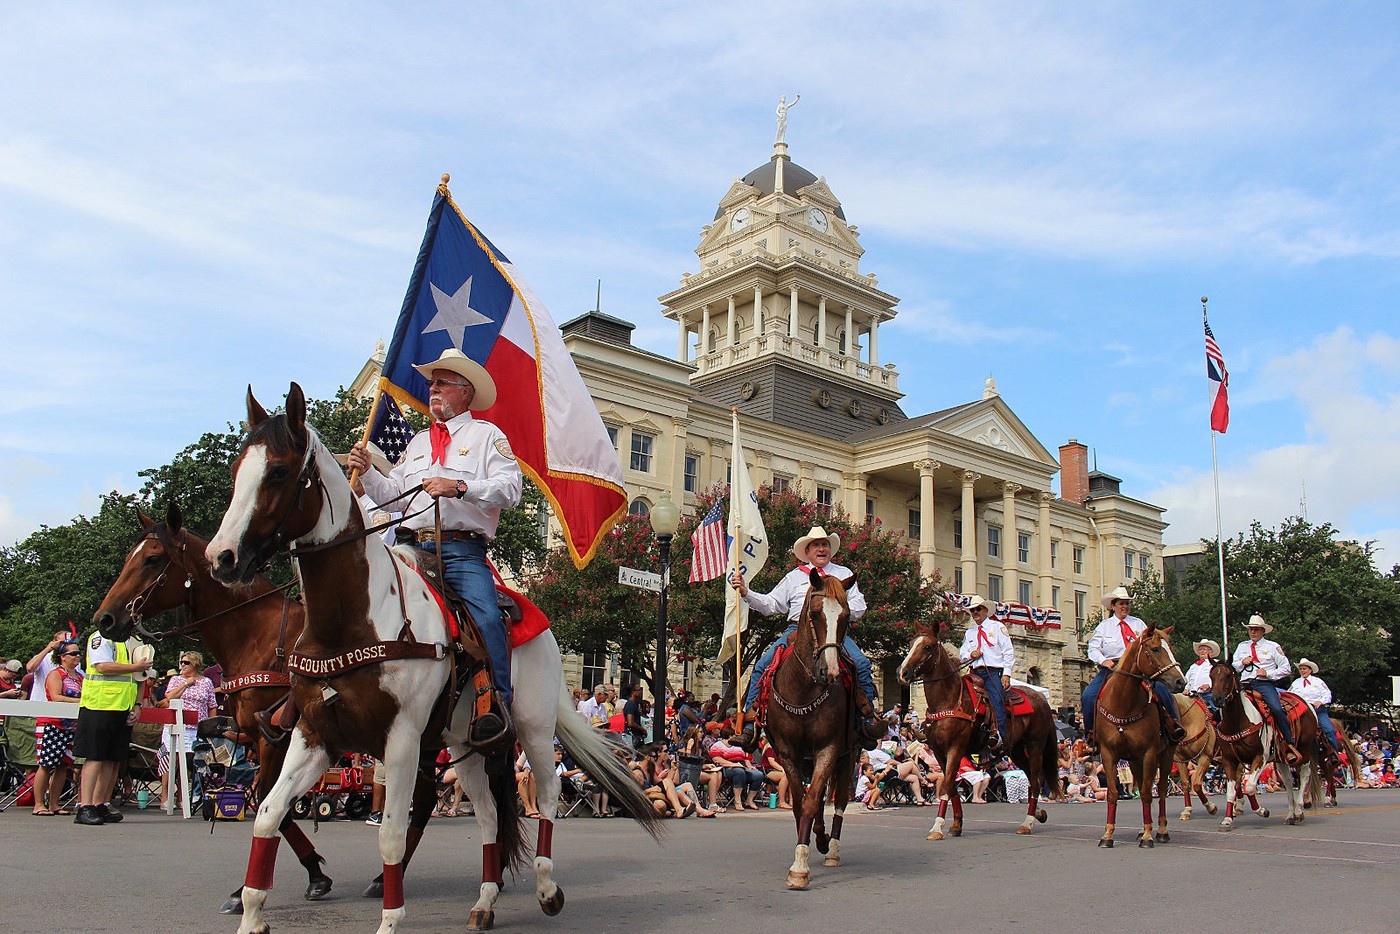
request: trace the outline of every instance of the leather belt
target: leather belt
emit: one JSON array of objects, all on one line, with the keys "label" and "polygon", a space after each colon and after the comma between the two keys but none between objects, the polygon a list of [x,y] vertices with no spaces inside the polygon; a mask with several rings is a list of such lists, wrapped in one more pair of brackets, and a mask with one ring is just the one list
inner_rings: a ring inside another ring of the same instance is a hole
[{"label": "leather belt", "polygon": [[457,530],[442,530],[440,534],[433,528],[414,529],[414,536],[419,545],[432,543],[440,538],[443,541],[479,541],[485,543],[489,542],[486,536],[479,531]]}]

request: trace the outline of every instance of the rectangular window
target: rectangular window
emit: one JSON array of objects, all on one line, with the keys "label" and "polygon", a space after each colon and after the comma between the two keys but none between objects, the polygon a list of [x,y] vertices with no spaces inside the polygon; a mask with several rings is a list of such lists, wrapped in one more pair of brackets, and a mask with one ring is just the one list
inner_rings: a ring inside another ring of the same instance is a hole
[{"label": "rectangular window", "polygon": [[633,430],[631,434],[630,468],[634,471],[648,473],[652,472],[652,455],[654,436]]},{"label": "rectangular window", "polygon": [[1140,576],[1143,580],[1147,578],[1149,569],[1149,553],[1139,553],[1138,558]]},{"label": "rectangular window", "polygon": [[865,501],[865,518],[867,523],[873,524],[875,520],[875,502],[873,498],[867,498]]},{"label": "rectangular window", "polygon": [[619,427],[611,425],[606,425],[606,429],[611,443],[614,450],[618,450],[619,436]]},{"label": "rectangular window", "polygon": [[955,518],[953,521],[953,544],[955,548],[961,549],[963,545],[963,527],[961,519]]},{"label": "rectangular window", "polygon": [[999,575],[989,575],[988,580],[988,599],[994,602],[1000,602],[1002,599],[1002,577]]},{"label": "rectangular window", "polygon": [[1072,565],[1073,573],[1081,576],[1084,572],[1084,548],[1079,546],[1072,547]]},{"label": "rectangular window", "polygon": [[694,493],[698,492],[699,483],[698,479],[699,459],[696,455],[686,455],[684,462],[684,492],[690,493]]},{"label": "rectangular window", "polygon": [[1050,551],[1050,564],[1052,570],[1056,569],[1058,564],[1058,557],[1060,541],[1052,539]]},{"label": "rectangular window", "polygon": [[1131,580],[1133,576],[1134,566],[1134,552],[1124,550],[1124,580]]},{"label": "rectangular window", "polygon": [[1019,563],[1029,563],[1030,559],[1030,535],[1026,533],[1018,533],[1017,540],[1017,559]]},{"label": "rectangular window", "polygon": [[908,537],[914,541],[919,541],[921,536],[921,510],[911,508],[908,512]]},{"label": "rectangular window", "polygon": [[1057,610],[1059,609],[1060,594],[1060,588],[1056,586],[1057,587],[1052,587],[1051,596],[1051,608]]},{"label": "rectangular window", "polygon": [[816,488],[816,504],[819,510],[826,514],[830,514],[834,501],[834,488],[818,486]]},{"label": "rectangular window", "polygon": [[1082,632],[1084,626],[1086,622],[1086,612],[1087,594],[1083,591],[1076,590],[1074,596],[1074,614],[1076,626],[1076,631]]},{"label": "rectangular window", "polygon": [[989,525],[987,528],[987,553],[989,557],[999,557],[1001,553],[1001,528]]},{"label": "rectangular window", "polygon": [[772,488],[773,492],[778,493],[789,491],[791,482],[789,478],[782,476],[774,476],[772,484]]},{"label": "rectangular window", "polygon": [[607,681],[606,675],[608,659],[607,652],[587,652],[582,654],[582,689],[591,693],[594,687]]},{"label": "rectangular window", "polygon": [[1028,581],[1021,581],[1019,584],[1019,595],[1021,604],[1027,606],[1031,606],[1033,597],[1032,594],[1032,584]]},{"label": "rectangular window", "polygon": [[956,567],[954,570],[954,588],[956,592],[961,593],[963,592],[963,571],[961,567]]}]

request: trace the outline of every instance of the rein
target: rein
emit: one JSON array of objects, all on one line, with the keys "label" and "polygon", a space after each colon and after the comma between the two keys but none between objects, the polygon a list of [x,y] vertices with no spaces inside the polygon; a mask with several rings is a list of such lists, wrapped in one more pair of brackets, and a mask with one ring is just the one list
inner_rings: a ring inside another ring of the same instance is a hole
[{"label": "rein", "polygon": [[953,707],[927,714],[923,722],[927,723],[950,718],[962,719],[972,723],[976,722],[975,710],[971,712],[963,709],[963,698],[968,696],[966,681],[961,678],[963,670],[971,667],[972,659],[954,666],[946,650],[935,642],[936,650],[942,658],[946,658],[949,662],[950,670],[943,674],[925,674],[924,681],[926,685],[931,682],[935,683],[952,678],[958,678],[959,690],[958,697]]}]

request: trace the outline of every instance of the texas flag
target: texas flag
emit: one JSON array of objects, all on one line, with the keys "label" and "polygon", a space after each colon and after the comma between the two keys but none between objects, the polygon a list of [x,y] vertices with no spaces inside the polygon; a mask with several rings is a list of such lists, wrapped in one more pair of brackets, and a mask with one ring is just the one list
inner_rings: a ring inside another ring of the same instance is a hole
[{"label": "texas flag", "polygon": [[450,196],[445,174],[433,203],[425,235],[385,361],[380,386],[382,392],[427,415],[428,386],[412,365],[435,361],[446,348],[454,347],[484,366],[496,383],[498,396],[494,407],[474,414],[503,429],[522,468],[550,500],[576,566],[582,568],[591,560],[602,537],[625,512],[627,503],[621,465],[604,424],[548,310],[508,259],[467,220]]},{"label": "texas flag", "polygon": [[1205,338],[1207,369],[1211,402],[1210,422],[1212,431],[1224,434],[1227,430],[1229,421],[1228,388],[1229,376],[1224,363],[1223,356],[1210,327],[1203,307],[1203,319]]}]

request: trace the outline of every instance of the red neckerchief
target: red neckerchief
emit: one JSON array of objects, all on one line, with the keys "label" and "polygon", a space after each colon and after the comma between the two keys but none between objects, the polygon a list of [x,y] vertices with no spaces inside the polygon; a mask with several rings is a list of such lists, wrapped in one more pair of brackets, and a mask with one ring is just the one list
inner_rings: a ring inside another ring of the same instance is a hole
[{"label": "red neckerchief", "polygon": [[827,576],[826,572],[820,568],[817,568],[810,565],[799,565],[797,569],[808,575],[814,570],[821,576]]},{"label": "red neckerchief", "polygon": [[994,645],[994,642],[984,631],[981,624],[979,624],[977,630],[977,636],[976,645],[980,646],[984,644],[990,648]]},{"label": "red neckerchief", "polygon": [[431,463],[445,464],[445,458],[451,439],[451,431],[444,422],[434,422],[430,427],[431,457]]},{"label": "red neckerchief", "polygon": [[1136,635],[1128,624],[1125,618],[1118,620],[1120,634],[1123,641],[1125,650],[1136,640]]}]

